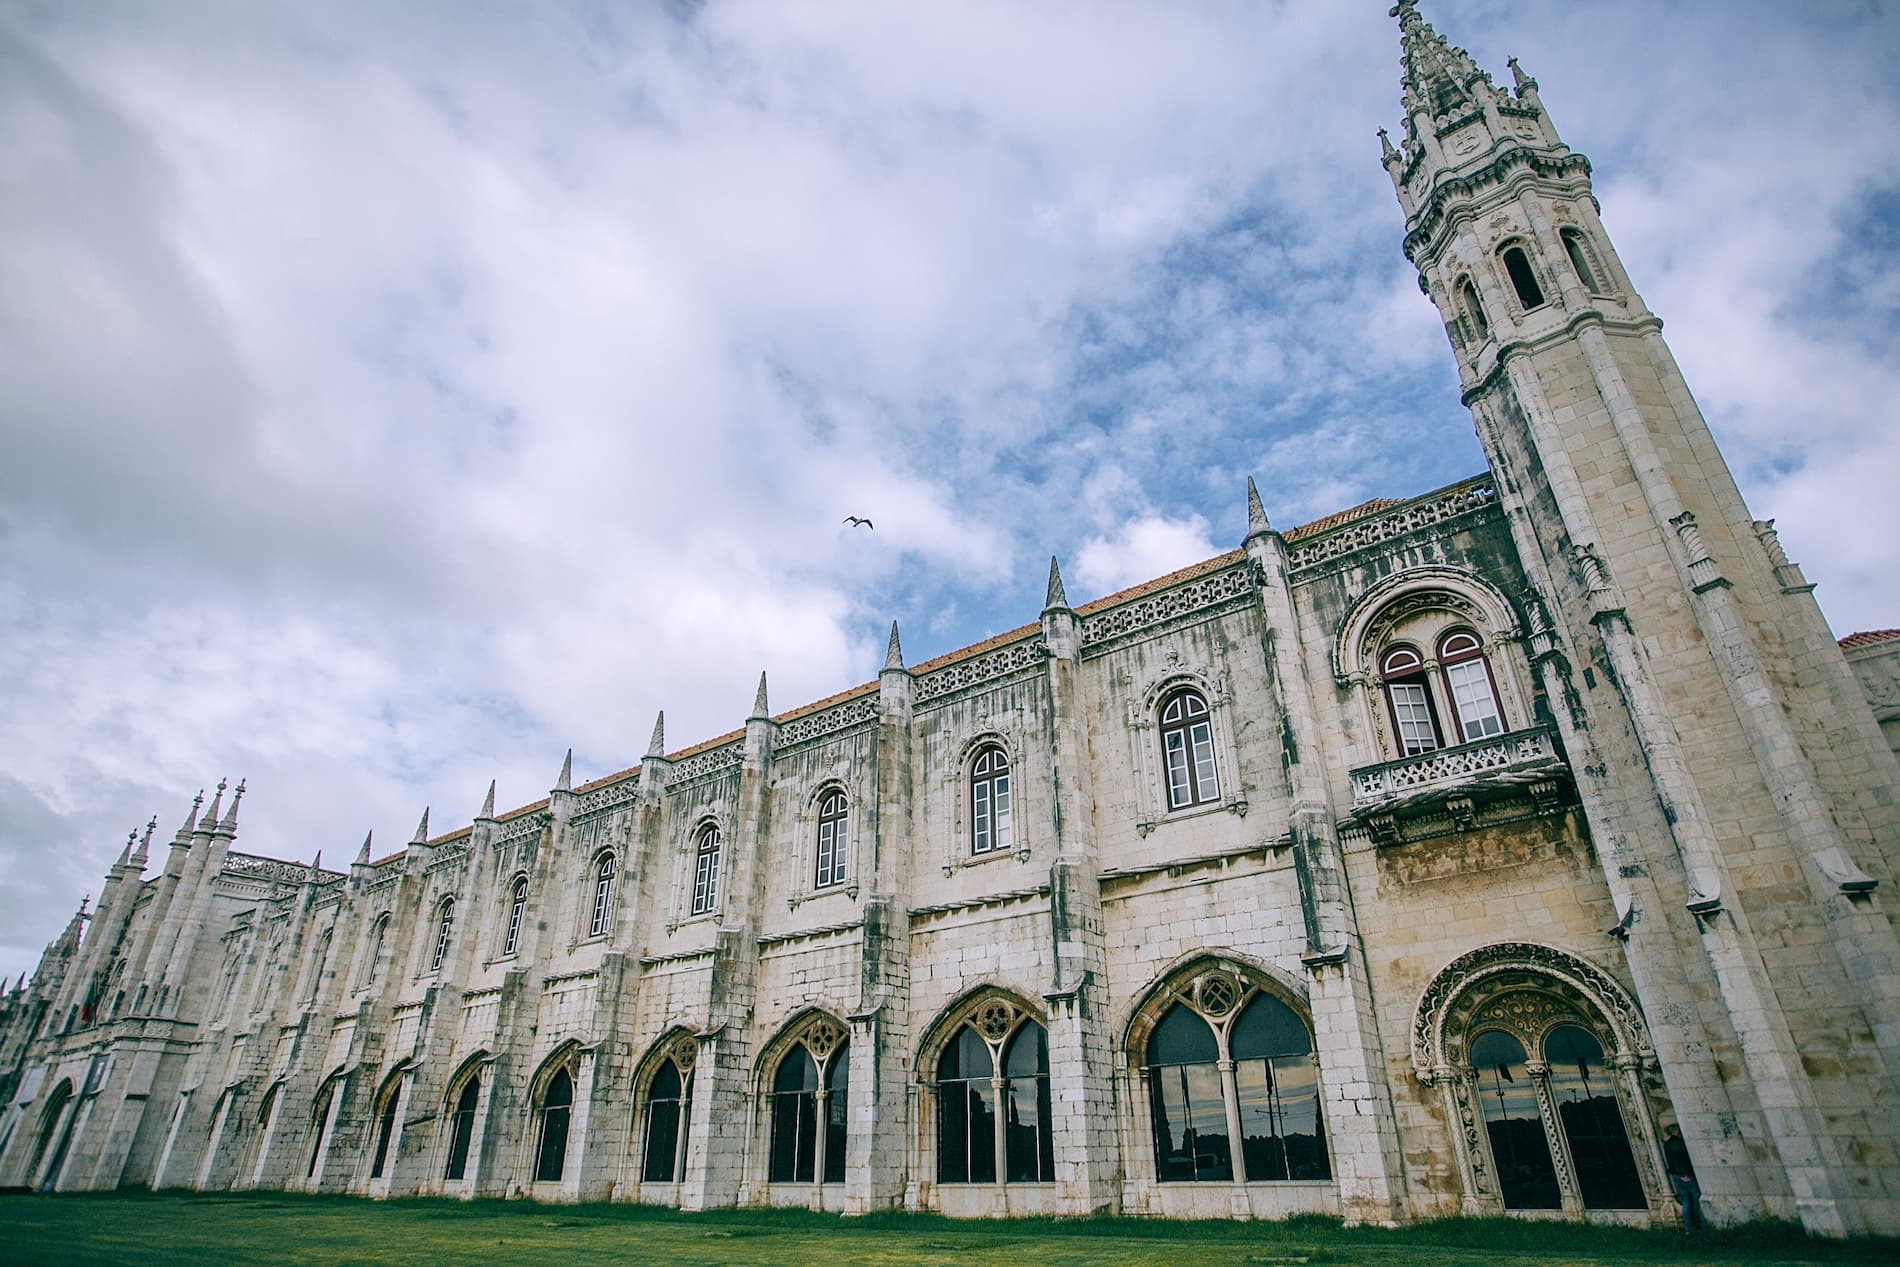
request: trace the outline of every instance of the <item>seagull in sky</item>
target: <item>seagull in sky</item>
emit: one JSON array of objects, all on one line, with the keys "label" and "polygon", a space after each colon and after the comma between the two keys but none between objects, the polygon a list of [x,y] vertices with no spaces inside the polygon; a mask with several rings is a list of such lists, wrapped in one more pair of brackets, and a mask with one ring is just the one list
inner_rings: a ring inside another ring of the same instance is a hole
[{"label": "seagull in sky", "polygon": [[854,527],[859,526],[874,529],[874,523],[868,518],[853,515],[849,515],[842,522]]}]

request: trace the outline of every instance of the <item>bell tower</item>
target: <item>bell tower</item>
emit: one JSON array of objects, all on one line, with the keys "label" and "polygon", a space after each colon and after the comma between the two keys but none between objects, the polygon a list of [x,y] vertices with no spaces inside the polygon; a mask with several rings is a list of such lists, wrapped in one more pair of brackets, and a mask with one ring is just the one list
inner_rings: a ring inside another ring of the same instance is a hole
[{"label": "bell tower", "polygon": [[1619,954],[1656,1034],[1659,1069],[1715,1214],[1735,1220],[1766,1209],[1828,1234],[1895,1230],[1900,1212],[1854,1194],[1885,1191],[1866,1155],[1868,1142],[1900,1135],[1900,945],[1882,888],[1900,853],[1900,774],[1799,569],[1782,554],[1771,521],[1753,520],[1652,314],[1630,280],[1599,216],[1588,159],[1563,143],[1531,79],[1512,58],[1507,90],[1399,0],[1404,125],[1398,146],[1382,130],[1383,159],[1406,217],[1404,251],[1441,316],[1530,588],[1521,598],[1531,657],[1574,770],[1600,869],[1621,920],[1594,953]]}]

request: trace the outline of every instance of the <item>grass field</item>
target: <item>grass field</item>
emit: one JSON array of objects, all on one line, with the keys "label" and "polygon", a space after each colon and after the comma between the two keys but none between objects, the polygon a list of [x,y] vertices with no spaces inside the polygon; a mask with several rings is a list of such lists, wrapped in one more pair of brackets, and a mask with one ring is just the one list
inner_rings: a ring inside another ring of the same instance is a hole
[{"label": "grass field", "polygon": [[174,1264],[529,1264],[533,1267],[660,1262],[670,1264],[943,1264],[1021,1267],[1048,1264],[1464,1264],[1515,1265],[1659,1263],[1900,1264],[1900,1241],[1818,1242],[1785,1225],[1757,1225],[1686,1241],[1679,1233],[1498,1220],[1449,1220],[1397,1229],[1346,1229],[1327,1219],[1299,1219],[1284,1223],[1187,1223],[1129,1219],[954,1221],[931,1216],[888,1214],[847,1220],[800,1211],[740,1210],[694,1215],[622,1205],[550,1206],[521,1202],[367,1201],[278,1194],[124,1194],[107,1196],[0,1196],[0,1264],[134,1263],[146,1267]]}]

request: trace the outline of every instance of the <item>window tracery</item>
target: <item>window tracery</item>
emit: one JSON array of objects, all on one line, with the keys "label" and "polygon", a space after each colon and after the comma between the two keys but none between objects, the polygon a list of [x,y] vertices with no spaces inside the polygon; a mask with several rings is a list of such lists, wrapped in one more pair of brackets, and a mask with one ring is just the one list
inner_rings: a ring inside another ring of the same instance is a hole
[{"label": "window tracery", "polygon": [[1055,1181],[1053,1130],[1047,1032],[1040,1020],[1016,1001],[991,993],[973,1005],[966,1005],[937,1054],[934,1068],[937,1117],[936,1181],[949,1184],[1048,1183]]},{"label": "window tracery", "polygon": [[822,1015],[807,1021],[777,1060],[772,1076],[767,1181],[773,1183],[843,1183],[846,1157],[849,1086],[849,1039],[842,1025]]}]

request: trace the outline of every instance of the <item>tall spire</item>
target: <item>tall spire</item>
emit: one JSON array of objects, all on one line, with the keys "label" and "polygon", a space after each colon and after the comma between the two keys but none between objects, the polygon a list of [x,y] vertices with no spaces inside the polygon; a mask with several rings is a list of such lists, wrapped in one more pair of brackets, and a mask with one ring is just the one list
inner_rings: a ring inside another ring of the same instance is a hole
[{"label": "tall spire", "polygon": [[373,831],[367,832],[356,859],[356,865],[367,865],[370,860],[370,854]]},{"label": "tall spire", "polygon": [[664,713],[663,709],[657,713],[648,748],[645,755],[649,757],[664,757]]},{"label": "tall spire", "polygon": [[1271,526],[1258,492],[1254,479],[1249,475],[1247,483],[1248,538],[1271,531]]},{"label": "tall spire", "polygon": [[1463,49],[1448,44],[1416,10],[1417,0],[1398,0],[1389,13],[1398,19],[1401,28],[1402,82],[1409,133],[1412,119],[1421,112],[1434,119],[1472,104],[1470,86],[1473,79],[1489,80]]},{"label": "tall spire", "polygon": [[767,677],[766,672],[762,670],[760,676],[748,720],[765,719],[769,720],[770,716],[767,688]]},{"label": "tall spire", "polygon": [[885,671],[902,669],[905,667],[899,635],[898,623],[894,619],[891,625],[886,658],[883,665]]},{"label": "tall spire", "polygon": [[479,819],[492,819],[495,815],[495,801],[497,786],[497,781],[492,779],[478,816]]},{"label": "tall spire", "polygon": [[136,840],[138,833],[136,828],[129,832],[124,846],[114,865],[114,870],[125,867],[129,862]]},{"label": "tall spire", "polygon": [[218,823],[222,798],[228,784],[222,777],[216,786],[214,795],[210,807],[199,820],[199,830],[207,832],[214,830]]},{"label": "tall spire", "polygon": [[226,834],[234,834],[237,822],[238,809],[242,797],[246,790],[246,781],[242,778],[233,790],[233,799],[229,808],[219,825],[219,829]]},{"label": "tall spire", "polygon": [[566,752],[557,780],[554,791],[571,791],[572,777],[572,751],[571,746]]},{"label": "tall spire", "polygon": [[1059,570],[1059,565],[1056,556],[1051,556],[1044,610],[1055,609],[1067,609],[1069,605],[1067,600]]},{"label": "tall spire", "polygon": [[204,792],[201,788],[194,798],[186,819],[175,834],[174,843],[182,845],[188,844],[194,832],[200,811],[204,801]]},{"label": "tall spire", "polygon": [[413,837],[410,844],[426,844],[429,832],[429,807],[425,806]]},{"label": "tall spire", "polygon": [[141,839],[131,858],[131,862],[137,865],[142,872],[149,855],[149,848],[151,839],[157,828],[158,818],[154,815],[146,825]]}]

